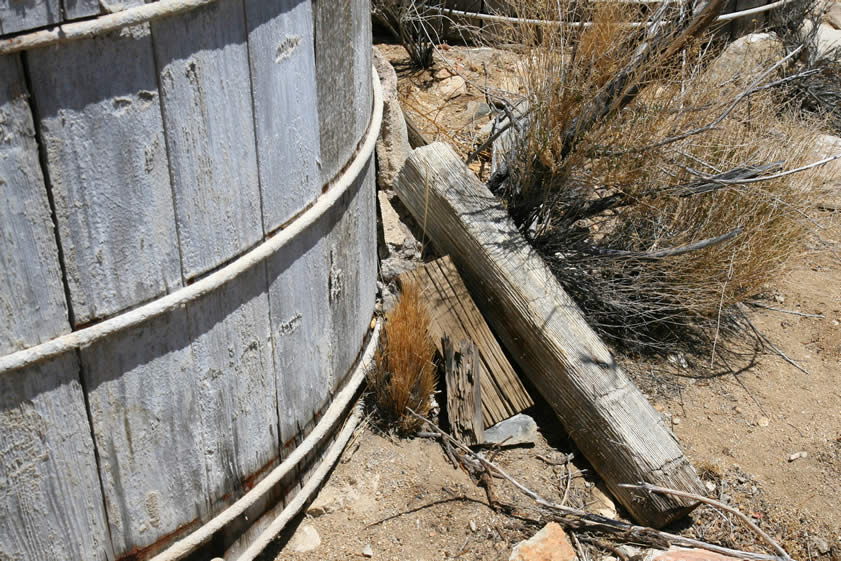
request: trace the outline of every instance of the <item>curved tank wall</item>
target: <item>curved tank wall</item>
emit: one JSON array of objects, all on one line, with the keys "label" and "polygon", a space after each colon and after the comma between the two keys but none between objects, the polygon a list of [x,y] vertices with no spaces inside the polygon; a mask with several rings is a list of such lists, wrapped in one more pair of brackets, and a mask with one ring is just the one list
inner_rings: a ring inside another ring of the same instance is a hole
[{"label": "curved tank wall", "polygon": [[[124,12],[99,15],[105,2],[37,0],[24,10],[0,9],[0,89],[0,557],[12,559],[147,559],[199,528],[234,503],[289,456],[312,429],[344,385],[370,335],[376,288],[374,164],[371,149],[373,95],[368,1],[252,0],[161,0],[154,4],[124,3]],[[234,553],[246,547],[254,519],[289,500],[321,456],[322,445],[244,515],[215,534],[198,558]],[[31,32],[32,28],[93,15],[61,27]]]}]

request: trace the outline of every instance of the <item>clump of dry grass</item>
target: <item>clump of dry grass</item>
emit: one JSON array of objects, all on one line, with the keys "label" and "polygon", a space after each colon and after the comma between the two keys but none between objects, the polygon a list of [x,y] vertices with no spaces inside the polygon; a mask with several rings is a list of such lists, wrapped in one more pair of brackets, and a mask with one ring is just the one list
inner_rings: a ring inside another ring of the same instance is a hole
[{"label": "clump of dry grass", "polygon": [[377,408],[386,422],[391,423],[398,433],[406,434],[416,431],[420,421],[406,413],[406,408],[410,407],[422,416],[427,416],[430,410],[430,397],[436,388],[437,368],[434,362],[435,348],[429,334],[429,316],[416,284],[409,282],[403,284],[400,297],[394,309],[386,315],[386,321],[375,358],[375,367],[369,375],[368,380]]},{"label": "clump of dry grass", "polygon": [[[596,328],[629,351],[672,351],[675,345],[707,350],[723,331],[738,328],[733,305],[759,292],[803,245],[811,225],[808,213],[822,173],[820,169],[753,182],[754,177],[771,177],[811,162],[815,133],[823,123],[780,109],[771,90],[760,88],[788,70],[782,63],[762,79],[725,77],[707,67],[718,53],[708,34],[687,35],[692,16],[666,6],[657,35],[649,27],[620,25],[615,22],[644,22],[656,17],[619,3],[599,3],[587,13],[580,3],[562,0],[521,1],[520,17],[560,21],[592,21],[590,27],[511,25],[506,40],[523,46],[522,82],[527,85],[528,111],[507,153],[508,179],[497,192],[505,198],[512,215]],[[762,69],[770,68],[788,54],[783,46],[763,52]]]}]

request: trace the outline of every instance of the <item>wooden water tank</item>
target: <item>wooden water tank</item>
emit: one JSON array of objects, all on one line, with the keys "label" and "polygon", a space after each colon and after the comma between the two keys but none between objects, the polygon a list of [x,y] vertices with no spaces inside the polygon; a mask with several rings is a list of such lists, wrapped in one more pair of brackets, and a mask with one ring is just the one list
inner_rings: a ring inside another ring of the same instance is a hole
[{"label": "wooden water tank", "polygon": [[[328,440],[336,431],[319,424],[337,395],[351,396],[363,351],[371,348],[376,275],[373,143],[379,129],[378,86],[371,80],[369,0],[162,0],[153,3],[86,0],[9,0],[0,4],[0,343],[0,559],[147,559],[214,522],[199,546],[172,558],[235,557],[295,494],[318,463],[327,445],[320,441],[306,454],[294,452],[313,430]],[[248,499],[261,481],[275,481]]]}]

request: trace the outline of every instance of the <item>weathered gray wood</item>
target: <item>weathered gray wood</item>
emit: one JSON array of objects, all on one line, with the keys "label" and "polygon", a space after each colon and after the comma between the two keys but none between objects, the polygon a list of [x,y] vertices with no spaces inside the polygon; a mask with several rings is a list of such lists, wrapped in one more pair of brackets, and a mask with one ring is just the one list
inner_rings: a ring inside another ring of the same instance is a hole
[{"label": "weathered gray wood", "polygon": [[420,220],[425,216],[426,232],[441,252],[450,254],[486,318],[507,349],[560,418],[571,438],[606,482],[609,489],[638,521],[659,527],[690,511],[697,503],[647,494],[638,496],[617,484],[643,481],[670,488],[703,493],[701,482],[681,449],[675,436],[665,427],[659,415],[614,360],[606,346],[589,327],[572,299],[567,295],[538,255],[530,248],[508,216],[504,208],[446,144],[436,143],[415,150],[405,163],[395,188],[404,205]]},{"label": "weathered gray wood", "polygon": [[102,485],[114,549],[118,557],[133,550],[142,551],[165,536],[195,527],[208,511],[207,476],[204,456],[208,446],[203,437],[199,375],[194,370],[185,310],[177,310],[134,329],[121,333],[81,351],[83,373],[87,390],[95,440],[99,454]]},{"label": "weathered gray wood", "polygon": [[301,429],[312,420],[313,413],[326,398],[332,384],[331,358],[336,347],[347,342],[334,339],[329,308],[329,257],[327,236],[334,224],[335,215],[329,211],[318,221],[298,235],[267,262],[274,371],[276,378],[280,438],[285,448],[283,455],[294,447]]},{"label": "weathered gray wood", "polygon": [[13,33],[57,23],[60,17],[58,0],[0,0],[0,35]]},{"label": "weathered gray wood", "polygon": [[484,426],[490,427],[525,410],[534,404],[506,356],[475,304],[449,256],[445,256],[399,276],[400,283],[410,279],[415,281],[422,292],[430,310],[430,333],[443,357],[442,337],[446,336],[455,341],[469,339],[477,345],[481,362],[479,379],[481,389]]},{"label": "weathered gray wood", "polygon": [[160,90],[170,167],[176,205],[176,215],[184,275],[189,280],[233,258],[258,242],[263,235],[249,72],[248,51],[242,0],[221,0],[177,17],[160,19],[152,23],[156,60],[160,74]]},{"label": "weathered gray wood", "polygon": [[350,158],[355,149],[358,138],[355,93],[356,84],[354,76],[355,57],[349,51],[350,46],[356,44],[354,40],[353,4],[358,0],[347,0],[339,2],[316,1],[313,6],[314,12],[316,73],[319,78],[317,88],[317,97],[320,139],[320,166],[322,183],[326,183],[333,179]]},{"label": "weathered gray wood", "polygon": [[92,39],[31,51],[27,54],[53,195],[71,300],[72,322],[76,325],[107,316],[176,288],[181,282],[173,206],[159,100],[148,24]]},{"label": "weathered gray wood", "polygon": [[328,238],[329,250],[329,286],[334,346],[332,367],[333,379],[331,386],[334,390],[340,386],[356,359],[360,343],[370,327],[375,300],[376,284],[376,223],[374,162],[372,158],[351,187],[330,212],[341,215]]},{"label": "weathered gray wood", "polygon": [[[281,226],[321,194],[321,175],[319,170],[320,140],[316,85],[312,9],[309,0],[245,0],[259,167],[265,229],[267,234]],[[330,76],[322,75],[324,83],[332,83]]]},{"label": "weathered gray wood", "polygon": [[64,20],[73,20],[86,17],[100,14],[100,0],[62,0],[64,11]]},{"label": "weathered gray wood", "polygon": [[0,260],[0,354],[22,349],[45,341],[69,331],[65,298],[58,258],[58,253],[49,204],[39,161],[38,148],[21,65],[18,55],[0,56],[0,127],[0,202]]},{"label": "weathered gray wood", "polygon": [[204,448],[202,454],[208,474],[208,491],[214,510],[240,497],[278,456],[278,424],[275,379],[272,358],[265,266],[258,266],[187,307],[199,413]]},{"label": "weathered gray wood", "polygon": [[0,559],[76,559],[105,560],[114,558],[107,527],[94,450],[82,389],[78,379],[79,368],[76,353],[70,353],[32,368],[0,374],[0,510]]},{"label": "weathered gray wood", "polygon": [[351,145],[355,151],[357,142],[362,138],[368,126],[371,116],[373,99],[372,82],[372,37],[370,0],[351,0],[352,29],[353,43],[345,48],[351,48],[353,55],[353,78],[354,82],[353,111],[355,118],[355,141]]},{"label": "weathered gray wood", "polygon": [[441,342],[444,359],[445,382],[447,391],[447,412],[452,434],[458,439],[470,445],[484,443],[484,426],[482,415],[480,376],[480,360],[478,350],[475,344],[467,340],[462,340],[458,353],[449,337],[444,337]]}]

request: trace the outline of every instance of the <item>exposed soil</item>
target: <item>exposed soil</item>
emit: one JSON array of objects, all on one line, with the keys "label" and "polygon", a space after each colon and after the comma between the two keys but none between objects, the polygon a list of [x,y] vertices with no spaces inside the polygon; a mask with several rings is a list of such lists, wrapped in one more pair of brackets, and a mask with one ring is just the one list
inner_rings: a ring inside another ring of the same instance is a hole
[{"label": "exposed soil", "polygon": [[[660,363],[624,362],[624,367],[667,419],[707,485],[710,496],[739,507],[799,560],[841,561],[841,259],[817,241],[800,255],[759,301],[762,305],[821,317],[812,317],[753,307],[749,316],[754,325],[808,374],[772,353],[761,354],[739,374],[713,375],[702,358]],[[507,559],[513,546],[545,524],[532,502],[499,479],[493,489],[501,501],[515,505],[513,515],[491,510],[485,491],[448,461],[437,441],[423,439],[395,440],[369,425],[355,445],[349,448],[322,493],[332,512],[312,512],[298,523],[313,526],[321,537],[321,545],[307,553],[293,552],[294,540],[286,545],[276,559],[322,560],[361,558],[367,544],[374,559],[426,560],[445,559]],[[380,48],[399,70],[401,92],[428,138],[450,141],[463,155],[472,149],[476,132],[492,118],[483,112],[484,95],[469,85],[441,96],[440,86],[454,74],[440,63],[430,72],[404,72],[406,57],[402,47],[381,44]],[[596,490],[597,481],[582,458],[564,466],[563,457],[576,451],[544,404],[530,410],[542,432],[535,447],[502,450],[495,460],[514,477],[549,499],[562,501],[569,472],[573,474],[566,496],[567,504],[595,511],[605,507]],[[703,506],[672,531],[744,550],[768,551],[732,517]],[[451,47],[445,52],[451,68],[456,68],[471,82],[484,84],[486,66],[490,85],[513,88],[505,73],[514,70],[514,62],[489,50]],[[824,241],[841,248],[841,211],[824,210],[816,214]],[[610,553],[585,543],[581,544],[595,560]]]}]

